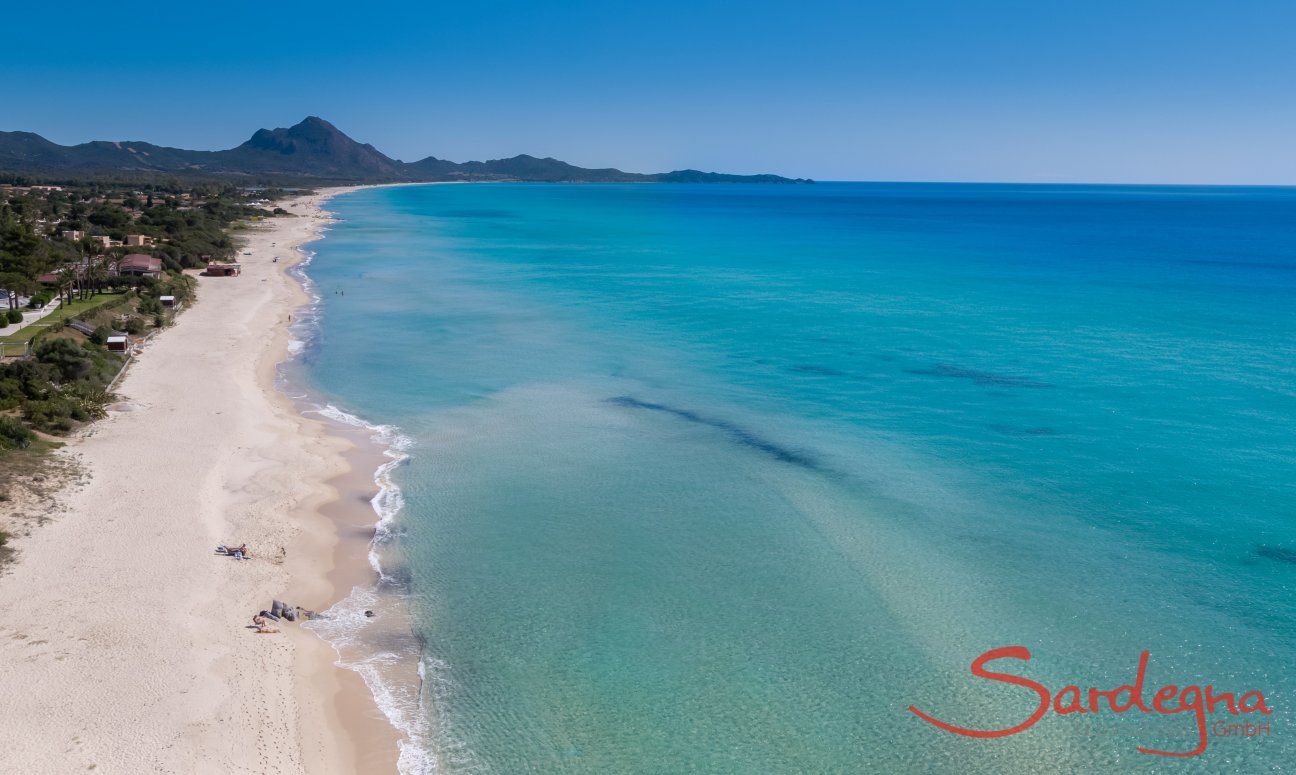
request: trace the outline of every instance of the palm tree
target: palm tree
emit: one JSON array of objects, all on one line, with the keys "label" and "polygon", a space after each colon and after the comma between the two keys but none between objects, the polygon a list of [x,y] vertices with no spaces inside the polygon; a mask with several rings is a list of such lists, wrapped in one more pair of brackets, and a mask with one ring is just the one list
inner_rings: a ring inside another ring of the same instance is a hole
[{"label": "palm tree", "polygon": [[77,283],[77,266],[67,266],[57,272],[57,287],[61,301],[66,294],[66,303],[70,304],[73,300],[73,290]]},{"label": "palm tree", "polygon": [[89,263],[87,268],[88,274],[90,280],[95,294],[101,293],[107,276],[107,264],[108,260],[106,256],[95,256],[88,259]]},{"label": "palm tree", "polygon": [[107,276],[120,278],[120,264],[124,256],[121,252],[110,252],[104,256],[104,268]]}]

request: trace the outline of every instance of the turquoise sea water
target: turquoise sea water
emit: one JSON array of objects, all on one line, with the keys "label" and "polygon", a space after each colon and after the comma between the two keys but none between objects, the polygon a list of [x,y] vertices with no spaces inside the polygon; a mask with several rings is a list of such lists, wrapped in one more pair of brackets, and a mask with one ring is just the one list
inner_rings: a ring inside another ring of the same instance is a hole
[{"label": "turquoise sea water", "polygon": [[[330,403],[408,436],[408,458],[391,473],[405,501],[381,550],[390,588],[407,595],[425,671],[419,712],[428,723],[406,768],[458,772],[813,772],[1284,771],[1296,752],[1296,376],[1296,191],[1286,189],[832,184],[807,186],[563,185],[440,185],[363,190],[331,201],[338,218],[307,270],[321,298],[321,321],[302,358],[307,385]],[[1026,645],[1033,661],[995,663],[1056,690],[1069,683],[1110,689],[1133,680],[1140,650],[1151,650],[1147,697],[1165,683],[1263,691],[1274,711],[1268,736],[1213,737],[1205,755],[1182,762],[1135,752],[1138,745],[1188,751],[1197,741],[1191,716],[1049,715],[1027,732],[995,741],[965,739],[934,729],[907,711],[910,704],[964,727],[1004,728],[1026,719],[1037,701],[1029,690],[969,678],[969,662],[989,647]],[[390,652],[412,644],[371,643]]]}]

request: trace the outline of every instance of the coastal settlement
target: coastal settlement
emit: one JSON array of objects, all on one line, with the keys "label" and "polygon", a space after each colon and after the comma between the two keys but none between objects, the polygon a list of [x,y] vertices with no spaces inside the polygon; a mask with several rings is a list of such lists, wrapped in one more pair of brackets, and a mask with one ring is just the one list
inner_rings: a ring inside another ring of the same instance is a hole
[{"label": "coastal settlement", "polygon": [[240,223],[288,215],[271,204],[283,191],[218,185],[71,183],[56,185],[24,185],[17,183],[0,184],[0,564],[9,558],[11,534],[27,531],[44,519],[39,505],[72,474],[65,461],[47,454],[74,430],[102,416],[112,397],[110,389],[137,346],[155,331],[165,328],[194,296],[194,273],[201,271],[218,276],[237,275],[235,227]]}]

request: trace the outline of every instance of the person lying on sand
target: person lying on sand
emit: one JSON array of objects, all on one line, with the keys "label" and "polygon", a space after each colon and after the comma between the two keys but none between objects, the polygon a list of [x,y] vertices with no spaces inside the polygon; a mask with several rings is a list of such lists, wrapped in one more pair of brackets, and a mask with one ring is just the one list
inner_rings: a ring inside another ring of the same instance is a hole
[{"label": "person lying on sand", "polygon": [[233,557],[236,559],[250,559],[251,557],[245,543],[237,547],[229,547],[225,545],[220,545],[216,548],[218,553]]}]

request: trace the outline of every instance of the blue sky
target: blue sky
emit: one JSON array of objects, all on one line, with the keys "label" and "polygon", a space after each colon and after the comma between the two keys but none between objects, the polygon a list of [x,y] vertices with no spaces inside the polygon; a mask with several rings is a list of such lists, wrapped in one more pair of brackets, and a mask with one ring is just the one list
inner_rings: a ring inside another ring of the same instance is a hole
[{"label": "blue sky", "polygon": [[280,3],[143,3],[127,2],[11,4],[4,12],[6,50],[0,58],[0,129],[32,130],[60,143],[124,138],[201,149],[232,148],[260,127],[287,126],[312,113],[328,119],[350,135],[404,161],[433,155],[458,161],[531,153],[583,164],[650,172],[689,167],[736,172],[771,172],[824,179],[1296,183],[1296,2],[914,1],[885,2],[650,2]]}]

